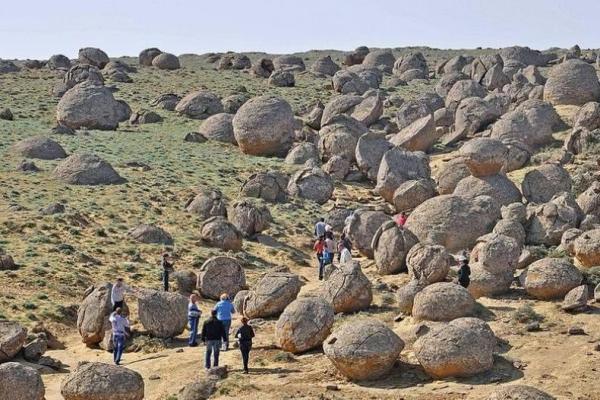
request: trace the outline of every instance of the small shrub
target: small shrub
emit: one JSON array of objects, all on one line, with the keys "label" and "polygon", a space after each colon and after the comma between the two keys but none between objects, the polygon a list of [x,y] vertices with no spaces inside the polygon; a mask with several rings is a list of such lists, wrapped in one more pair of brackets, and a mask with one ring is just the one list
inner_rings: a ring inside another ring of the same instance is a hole
[{"label": "small shrub", "polygon": [[512,316],[513,320],[515,320],[520,323],[540,322],[543,321],[544,317],[536,312],[529,304],[525,304],[513,312]]}]

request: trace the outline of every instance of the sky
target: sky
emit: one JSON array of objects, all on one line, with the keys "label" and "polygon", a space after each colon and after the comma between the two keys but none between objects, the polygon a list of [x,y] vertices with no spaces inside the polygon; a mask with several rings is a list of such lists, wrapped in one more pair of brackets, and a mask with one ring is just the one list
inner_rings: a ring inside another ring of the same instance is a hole
[{"label": "sky", "polygon": [[360,45],[379,47],[427,46],[441,48],[502,47],[514,45],[524,45],[539,49],[554,47],[570,47],[577,43],[583,48],[600,48],[597,20],[600,13],[600,0],[301,0],[292,1],[278,0],[102,0],[98,1],[56,0],[0,0],[0,59],[46,58],[59,53],[75,58],[80,47],[100,47],[111,56],[136,55],[144,48],[153,47],[176,54],[233,51],[263,51],[277,54],[319,49],[351,50]]}]

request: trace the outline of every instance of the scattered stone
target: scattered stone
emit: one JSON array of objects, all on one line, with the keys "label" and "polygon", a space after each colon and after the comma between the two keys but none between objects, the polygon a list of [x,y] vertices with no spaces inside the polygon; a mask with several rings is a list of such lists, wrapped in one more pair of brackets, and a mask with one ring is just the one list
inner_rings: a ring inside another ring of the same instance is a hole
[{"label": "scattered stone", "polygon": [[104,400],[114,400],[118,399],[127,400],[143,400],[144,396],[144,383],[140,374],[134,371],[124,367],[96,362],[82,362],[62,381],[61,388],[61,393],[65,400],[79,400],[83,399]]}]

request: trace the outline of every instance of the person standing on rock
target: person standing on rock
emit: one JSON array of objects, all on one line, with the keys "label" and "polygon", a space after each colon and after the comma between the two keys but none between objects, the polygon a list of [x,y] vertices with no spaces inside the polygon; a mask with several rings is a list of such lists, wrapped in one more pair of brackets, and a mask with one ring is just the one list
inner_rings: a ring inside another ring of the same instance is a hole
[{"label": "person standing on rock", "polygon": [[118,308],[123,309],[124,307],[124,299],[125,293],[131,293],[134,291],[126,284],[125,284],[122,277],[118,277],[116,281],[112,287],[111,294],[112,311],[114,311]]},{"label": "person standing on rock", "polygon": [[325,236],[326,230],[326,226],[327,226],[324,218],[320,218],[320,219],[315,225],[314,234],[317,239],[321,237],[321,236]]},{"label": "person standing on rock", "polygon": [[113,343],[113,359],[115,364],[120,366],[121,359],[124,349],[125,345],[126,337],[129,336],[128,330],[129,326],[129,322],[127,318],[122,315],[122,310],[119,306],[111,314],[109,318],[112,327]]},{"label": "person standing on rock", "polygon": [[162,278],[163,286],[163,290],[168,293],[169,287],[169,274],[174,271],[173,263],[169,261],[170,258],[168,253],[163,253],[161,257]]},{"label": "person standing on rock", "polygon": [[217,318],[223,325],[225,333],[223,346],[223,350],[227,352],[229,345],[229,332],[231,325],[232,314],[235,313],[235,309],[227,293],[223,293],[220,297],[220,301],[216,304],[214,309],[217,313]]},{"label": "person standing on rock", "polygon": [[462,256],[461,255],[460,262],[460,267],[458,273],[458,280],[459,284],[465,288],[469,287],[470,281],[470,276],[471,272],[470,267],[468,263],[468,259],[466,257]]},{"label": "person standing on rock", "polygon": [[315,243],[313,247],[316,253],[319,267],[319,276],[321,276],[321,271],[323,267],[323,254],[325,247],[325,240],[324,236],[320,236]]},{"label": "person standing on rock", "polygon": [[222,323],[217,318],[217,310],[211,310],[211,317],[204,322],[201,334],[201,341],[206,344],[205,361],[205,369],[211,369],[211,357],[214,353],[214,361],[213,366],[217,367],[219,363],[219,355],[222,341],[225,337],[225,330]]},{"label": "person standing on rock", "polygon": [[197,347],[197,337],[199,321],[201,316],[201,311],[197,304],[198,296],[195,294],[191,294],[188,306],[188,319],[190,330],[190,336],[187,344],[191,347]]},{"label": "person standing on rock", "polygon": [[249,357],[250,351],[252,347],[252,340],[255,335],[252,327],[248,324],[248,320],[245,316],[241,318],[242,325],[237,331],[235,336],[239,342],[239,346],[242,357],[244,373],[248,375],[248,367]]}]

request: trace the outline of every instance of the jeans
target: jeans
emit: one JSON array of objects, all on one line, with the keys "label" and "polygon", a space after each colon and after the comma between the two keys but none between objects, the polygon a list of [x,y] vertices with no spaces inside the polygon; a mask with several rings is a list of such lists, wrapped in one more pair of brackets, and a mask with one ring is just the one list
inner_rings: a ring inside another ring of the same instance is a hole
[{"label": "jeans", "polygon": [[121,360],[122,355],[124,350],[125,342],[125,335],[121,334],[113,334],[113,358],[116,365],[119,365]]},{"label": "jeans", "polygon": [[227,349],[229,345],[229,333],[231,325],[231,320],[222,320],[221,322],[223,325],[225,333],[225,345]]},{"label": "jeans", "polygon": [[240,341],[239,343],[239,347],[241,352],[243,364],[244,371],[248,371],[248,367],[249,355],[252,345],[252,341]]},{"label": "jeans", "polygon": [[333,253],[325,252],[322,257],[322,260],[319,267],[319,280],[323,279],[324,271],[324,267],[327,265],[332,264],[333,260]]},{"label": "jeans", "polygon": [[162,276],[163,288],[165,292],[168,292],[169,288],[169,272],[167,271],[163,271]]},{"label": "jeans", "polygon": [[189,317],[188,319],[190,330],[191,330],[190,335],[188,342],[189,345],[196,345],[197,343],[197,336],[199,321],[199,317]]},{"label": "jeans", "polygon": [[214,367],[218,366],[219,362],[219,356],[221,344],[221,340],[208,340],[206,341],[205,364],[205,368],[211,368],[211,356],[214,352]]}]

